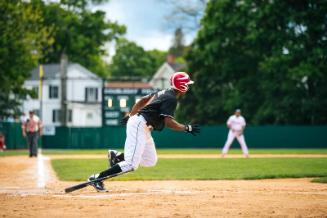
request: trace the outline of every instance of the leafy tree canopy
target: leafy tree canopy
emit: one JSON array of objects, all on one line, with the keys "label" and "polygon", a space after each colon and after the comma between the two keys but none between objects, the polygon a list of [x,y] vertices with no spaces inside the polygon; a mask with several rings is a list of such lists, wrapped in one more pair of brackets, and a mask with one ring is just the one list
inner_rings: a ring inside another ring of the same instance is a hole
[{"label": "leafy tree canopy", "polygon": [[33,92],[27,90],[22,87],[24,82],[29,75],[29,72],[40,63],[58,63],[62,54],[66,53],[71,62],[77,62],[101,76],[108,76],[107,64],[103,60],[103,56],[107,54],[104,48],[105,43],[115,40],[124,34],[126,28],[113,22],[105,20],[105,13],[101,11],[92,11],[87,7],[89,3],[101,3],[107,0],[62,0],[59,2],[45,2],[41,0],[1,0],[0,5],[0,79],[3,83],[0,88],[0,118],[15,114],[19,114],[19,107],[21,100],[28,94],[33,96]]},{"label": "leafy tree canopy", "polygon": [[[104,46],[105,43],[115,40],[125,33],[126,28],[114,22],[106,21],[105,16],[105,12],[101,11],[97,11],[93,12],[84,7],[90,1],[82,0],[61,0],[62,4],[55,3],[47,4],[40,0],[34,0],[33,3],[36,7],[41,7],[44,19],[43,25],[52,28],[51,36],[53,37],[54,43],[49,47],[44,47],[45,54],[40,62],[47,63],[59,62],[62,53],[66,53],[70,61],[79,63],[99,75],[104,77],[108,75],[106,64],[103,59],[103,56],[108,55]],[[68,9],[65,5],[69,5]],[[77,8],[81,10],[76,10]]]},{"label": "leafy tree canopy", "polygon": [[200,30],[188,56],[188,63],[196,83],[193,88],[192,93],[184,98],[185,103],[191,101],[193,106],[179,111],[179,116],[199,122],[213,124],[225,122],[228,116],[238,107],[242,108],[245,116],[251,124],[325,124],[327,120],[327,31],[326,24],[327,2],[310,0],[298,1],[273,0],[269,1],[237,0],[239,1],[225,0],[223,1],[209,1],[205,15],[202,21]]},{"label": "leafy tree canopy", "polygon": [[43,20],[42,13],[38,8],[35,8],[31,5],[22,1],[14,0],[5,0],[0,2],[0,79],[1,83],[0,90],[0,118],[19,113],[19,100],[27,94],[31,94],[30,92],[22,87],[25,80],[28,76],[29,71],[36,65],[38,60],[43,54],[42,47],[46,45],[50,46],[52,42],[49,28],[42,25]]},{"label": "leafy tree canopy", "polygon": [[116,46],[116,53],[113,58],[110,67],[111,76],[116,77],[142,77],[149,78],[156,72],[160,65],[164,63],[167,53],[162,51],[156,50],[146,51],[140,46],[133,42],[129,41],[125,39],[120,39]]},{"label": "leafy tree canopy", "polygon": [[175,56],[175,57],[179,57],[184,56],[186,48],[185,50],[184,34],[181,28],[177,28],[175,31],[175,32],[172,45],[169,50],[169,53]]}]

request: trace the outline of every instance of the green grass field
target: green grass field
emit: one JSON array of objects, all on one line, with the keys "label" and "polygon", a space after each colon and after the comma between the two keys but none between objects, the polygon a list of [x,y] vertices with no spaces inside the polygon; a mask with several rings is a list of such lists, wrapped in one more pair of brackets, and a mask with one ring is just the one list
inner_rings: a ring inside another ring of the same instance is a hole
[{"label": "green grass field", "polygon": [[319,177],[321,178],[316,178],[312,180],[312,182],[323,183],[327,183],[327,177]]},{"label": "green grass field", "polygon": [[[250,154],[327,154],[327,149],[250,149]],[[87,149],[83,150],[65,149],[45,149],[47,150],[43,150],[43,154],[48,155],[74,154],[105,154],[107,151],[107,149]],[[221,149],[208,149],[204,148],[206,149],[159,149],[157,150],[158,154],[216,154],[221,152]],[[240,149],[231,149],[229,153],[230,154],[240,154],[242,153]]]},{"label": "green grass field", "polygon": [[4,152],[0,152],[0,157],[9,156],[15,156],[26,155],[27,157],[28,153],[28,150],[5,150]]},{"label": "green grass field", "polygon": [[[327,154],[327,149],[250,149],[250,154]],[[98,154],[105,155],[108,149],[43,149],[42,152],[45,155],[70,155],[91,154]],[[158,154],[218,154],[222,151],[219,149],[203,149],[157,149]],[[7,150],[3,152],[0,152],[0,157],[9,156],[28,155],[28,149],[24,150]],[[229,154],[241,154],[241,149],[231,149]]]},{"label": "green grass field", "polygon": [[[236,159],[160,159],[156,167],[148,168],[141,168],[136,171],[120,177],[115,180],[206,180],[229,179],[255,179],[278,178],[290,178],[313,177],[327,177],[327,158],[259,158],[247,159],[240,158]],[[90,174],[95,173],[107,168],[107,164],[105,160],[99,159],[90,159],[86,161],[85,159],[59,159],[52,160],[52,164],[58,176],[62,180],[69,180],[82,181],[86,179]]]},{"label": "green grass field", "polygon": [[[253,158],[248,159],[238,158],[236,159],[160,159],[156,167],[148,168],[141,168],[135,172],[116,178],[116,180],[202,180],[227,179],[253,179],[276,178],[320,177],[313,180],[315,182],[327,183],[327,158]],[[64,159],[52,160],[52,164],[60,180],[69,180],[82,181],[86,179],[90,174],[95,173],[107,168],[107,163],[104,157],[103,159],[92,159],[88,160],[82,159]],[[251,154],[327,154],[327,149],[250,149]],[[45,155],[63,155],[100,154],[105,156],[107,149],[87,149],[83,150],[65,149],[48,149],[41,152]],[[158,154],[220,154],[220,149],[158,149]],[[5,156],[28,155],[28,150],[7,150],[4,152],[0,152],[0,158]],[[241,154],[241,149],[232,149],[229,154]]]}]

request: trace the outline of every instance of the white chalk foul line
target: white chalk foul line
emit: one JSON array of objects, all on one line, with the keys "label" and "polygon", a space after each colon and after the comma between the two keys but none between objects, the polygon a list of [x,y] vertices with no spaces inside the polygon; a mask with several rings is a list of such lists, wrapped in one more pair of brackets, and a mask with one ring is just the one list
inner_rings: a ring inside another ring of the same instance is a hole
[{"label": "white chalk foul line", "polygon": [[37,167],[37,187],[40,188],[45,188],[47,180],[49,175],[48,176],[48,171],[45,166],[45,164],[44,162],[50,158],[48,158],[43,156],[42,154],[42,150],[40,149],[38,150]]}]

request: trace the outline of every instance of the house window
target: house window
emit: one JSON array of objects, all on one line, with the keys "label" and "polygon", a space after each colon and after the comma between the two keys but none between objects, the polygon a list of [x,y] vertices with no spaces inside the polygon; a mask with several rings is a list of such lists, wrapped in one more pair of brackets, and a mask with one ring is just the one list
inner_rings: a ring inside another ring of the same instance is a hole
[{"label": "house window", "polygon": [[85,101],[88,102],[94,102],[98,100],[98,89],[93,87],[86,87],[85,90]]},{"label": "house window", "polygon": [[113,99],[112,98],[108,98],[107,103],[108,108],[112,108],[113,106]]},{"label": "house window", "polygon": [[58,91],[58,86],[56,86],[50,85],[49,88],[49,99],[58,99],[59,94]]},{"label": "house window", "polygon": [[87,113],[87,119],[92,119],[93,118],[93,114],[91,113]]},{"label": "house window", "polygon": [[[59,109],[54,109],[56,110],[52,110],[52,122],[55,123],[60,122],[61,110]],[[72,110],[70,109],[66,112],[68,113],[67,116],[68,122],[72,122]]]},{"label": "house window", "polygon": [[126,108],[127,106],[127,99],[125,98],[121,98],[119,101],[120,107],[122,108]]},{"label": "house window", "polygon": [[33,97],[31,98],[35,99],[38,99],[39,95],[39,87],[38,86],[34,86],[33,88],[32,86],[32,89],[34,93]]},{"label": "house window", "polygon": [[58,109],[54,109],[56,110],[52,110],[52,121],[53,123],[60,122],[60,110]]}]

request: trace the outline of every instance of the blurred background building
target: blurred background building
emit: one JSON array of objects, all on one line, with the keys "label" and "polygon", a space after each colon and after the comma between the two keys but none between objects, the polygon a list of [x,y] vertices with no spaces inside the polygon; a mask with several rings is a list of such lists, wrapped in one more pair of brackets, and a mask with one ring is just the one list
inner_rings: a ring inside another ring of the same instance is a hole
[{"label": "blurred background building", "polygon": [[[31,76],[25,81],[24,86],[28,89],[34,89],[38,94],[37,98],[28,97],[23,101],[22,110],[26,115],[30,110],[34,110],[42,119],[45,125],[61,126],[61,125],[74,127],[75,126],[83,127],[94,126],[101,126],[101,101],[102,79],[84,67],[77,63],[69,63],[67,66],[67,75],[64,79],[66,89],[65,93],[62,93],[63,89],[60,64],[47,64],[43,66],[44,75],[43,78],[42,92],[39,91],[40,84],[39,73],[39,67],[35,68],[31,73]],[[62,114],[64,109],[62,107],[62,99],[64,95],[66,99],[67,113],[67,122],[64,124],[61,119]]]},{"label": "blurred background building", "polygon": [[140,100],[141,97],[149,94],[153,92],[154,90],[152,86],[149,83],[140,81],[134,81],[128,80],[130,81],[110,81],[106,82],[103,91],[103,105],[102,103],[103,111],[103,126],[115,126],[119,125],[119,121],[126,113],[130,111],[132,107],[136,102]]},{"label": "blurred background building", "polygon": [[150,81],[151,86],[158,89],[165,89],[170,87],[170,80],[169,82],[171,75],[175,72],[177,72],[185,68],[186,66],[186,64],[181,63],[177,63],[175,59],[175,56],[170,54],[171,55],[167,55],[167,59],[165,63],[164,62],[156,72]]}]

